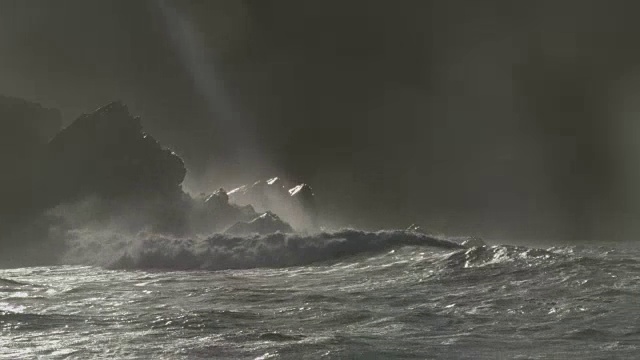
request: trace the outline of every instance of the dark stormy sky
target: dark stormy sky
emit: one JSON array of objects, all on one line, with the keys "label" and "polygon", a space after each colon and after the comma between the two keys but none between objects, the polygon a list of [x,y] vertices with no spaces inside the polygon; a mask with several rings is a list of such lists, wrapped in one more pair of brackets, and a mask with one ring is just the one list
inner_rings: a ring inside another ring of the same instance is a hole
[{"label": "dark stormy sky", "polygon": [[134,113],[142,116],[145,129],[184,158],[190,171],[185,188],[195,193],[275,174],[311,183],[321,201],[327,221],[371,228],[404,227],[415,221],[431,231],[478,235],[505,240],[561,239],[566,240],[634,239],[640,232],[636,219],[640,212],[640,141],[640,22],[636,21],[640,6],[631,1],[556,0],[552,1],[470,0],[337,1],[261,0],[193,1],[4,0],[0,2],[0,93],[26,98],[61,109],[67,121],[113,99],[123,99]]}]

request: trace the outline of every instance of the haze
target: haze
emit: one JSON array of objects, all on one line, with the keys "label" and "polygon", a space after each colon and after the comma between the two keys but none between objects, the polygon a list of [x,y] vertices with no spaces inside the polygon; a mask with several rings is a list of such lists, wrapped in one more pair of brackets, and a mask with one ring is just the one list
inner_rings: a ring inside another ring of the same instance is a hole
[{"label": "haze", "polygon": [[585,241],[590,240],[635,240],[639,231],[636,219],[640,212],[638,141],[640,30],[636,15],[640,5],[629,1],[383,1],[169,1],[7,0],[0,2],[0,92],[61,109],[66,122],[111,100],[120,99],[142,118],[144,129],[184,158],[188,171],[185,189],[195,194],[277,175],[313,184],[327,223],[368,228],[402,227],[415,222],[430,230],[453,234],[471,234],[504,241],[537,240]]}]

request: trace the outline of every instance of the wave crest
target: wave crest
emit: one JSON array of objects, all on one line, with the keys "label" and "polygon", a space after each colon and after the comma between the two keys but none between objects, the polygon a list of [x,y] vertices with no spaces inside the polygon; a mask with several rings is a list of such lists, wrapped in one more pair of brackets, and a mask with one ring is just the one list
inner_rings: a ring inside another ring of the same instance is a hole
[{"label": "wave crest", "polygon": [[397,230],[370,232],[349,229],[335,232],[326,232],[315,234],[288,234],[278,233],[266,235],[236,236],[225,234],[217,234],[207,238],[191,238],[187,239],[146,233],[131,237],[119,234],[100,234],[84,232],[78,232],[70,242],[69,250],[62,261],[76,263],[98,265],[114,268],[135,269],[161,269],[184,270],[202,269],[213,270],[300,266],[319,262],[335,260],[360,254],[380,252],[402,246],[426,246],[444,249],[458,249],[464,247],[459,243],[414,232]]},{"label": "wave crest", "polygon": [[544,262],[552,262],[564,256],[545,249],[531,248],[522,246],[506,245],[495,245],[491,246],[483,245],[470,247],[468,249],[459,251],[452,254],[447,258],[450,264],[460,265],[466,268],[481,267],[506,263],[515,263],[529,265]]}]

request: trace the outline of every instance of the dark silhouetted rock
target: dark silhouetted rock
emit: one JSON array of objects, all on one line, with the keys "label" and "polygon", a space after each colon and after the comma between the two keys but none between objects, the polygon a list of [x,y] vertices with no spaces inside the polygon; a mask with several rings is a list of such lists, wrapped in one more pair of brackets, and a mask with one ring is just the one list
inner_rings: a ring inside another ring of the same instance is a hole
[{"label": "dark silhouetted rock", "polygon": [[205,199],[205,203],[209,207],[213,209],[220,208],[229,205],[229,197],[226,191],[222,187],[210,195]]},{"label": "dark silhouetted rock", "polygon": [[191,223],[190,227],[193,232],[201,234],[209,234],[221,231],[234,223],[248,221],[255,218],[258,214],[251,205],[244,205],[230,204],[227,192],[222,188],[207,196],[201,203],[194,199],[194,204],[191,213]]},{"label": "dark silhouetted rock", "polygon": [[38,196],[36,203],[45,210],[62,204],[76,203],[88,198],[92,199],[91,217],[93,222],[105,222],[114,223],[123,228],[133,230],[144,228],[181,234],[187,230],[187,213],[191,207],[190,198],[182,191],[181,184],[186,174],[184,163],[176,154],[160,145],[153,137],[143,132],[140,119],[131,115],[125,105],[119,102],[113,102],[91,113],[82,115],[59,133],[48,143],[34,191]]},{"label": "dark silhouetted rock", "polygon": [[[183,192],[181,184],[186,174],[184,163],[175,153],[163,147],[151,136],[143,132],[140,119],[131,115],[125,105],[119,102],[114,102],[82,116],[56,134],[61,122],[59,112],[20,100],[0,97],[0,117],[2,121],[2,183],[0,195],[0,263],[8,263],[14,254],[22,253],[35,259],[24,250],[33,249],[62,248],[68,231],[75,229],[116,229],[127,232],[149,231],[176,234],[196,233],[208,234],[228,228],[227,232],[237,234],[292,232],[291,222],[301,229],[308,229],[309,217],[315,218],[315,201],[312,189],[304,184],[289,189],[282,179],[274,178],[236,189],[228,193],[221,188],[205,198],[195,199]],[[46,262],[53,251],[39,251],[43,259],[35,262]],[[273,210],[288,220],[286,222],[272,212],[267,210]],[[260,215],[251,204],[266,212]]]},{"label": "dark silhouetted rock", "polygon": [[276,177],[266,180],[260,180],[250,185],[244,185],[230,191],[229,192],[229,196],[231,201],[238,204],[251,204],[261,211],[271,210],[275,210],[282,205],[282,201],[287,202],[288,193],[283,181],[279,177]]},{"label": "dark silhouetted rock", "polygon": [[171,151],[163,147],[150,135],[143,133],[139,118],[130,115],[126,106],[118,102],[113,102],[91,113],[83,115],[53,138],[47,148],[47,160],[44,174],[47,178],[43,185],[42,193],[47,194],[49,204],[76,199],[88,195],[94,195],[106,197],[136,196],[143,194],[152,194],[156,196],[175,196],[181,192],[181,184],[186,174],[186,170],[183,161]]},{"label": "dark silhouetted rock", "polygon": [[318,228],[315,195],[311,187],[306,184],[297,185],[289,188],[284,180],[278,177],[265,180],[258,181],[250,185],[241,186],[229,192],[229,198],[232,203],[243,204],[251,204],[255,207],[257,211],[271,211],[278,214],[291,224],[295,228],[299,230],[313,230]]},{"label": "dark silhouetted rock", "polygon": [[[187,171],[181,159],[169,150],[164,148],[151,136],[143,132],[139,119],[130,115],[126,106],[118,102],[111,103],[89,114],[82,115],[70,125],[53,136],[61,122],[59,112],[20,100],[0,97],[0,112],[5,128],[0,131],[2,139],[2,183],[0,195],[0,237],[3,242],[21,241],[22,228],[28,227],[46,212],[52,211],[66,218],[69,213],[74,213],[74,222],[79,223],[81,218],[93,224],[103,222],[125,227],[182,232],[186,230],[186,216],[191,207],[191,199],[180,188]],[[88,209],[84,214],[68,205],[79,203]]]},{"label": "dark silhouetted rock", "polygon": [[317,208],[315,195],[312,188],[306,184],[300,184],[288,190],[291,198],[291,202],[295,208],[300,208],[304,216],[299,221],[303,222],[307,228],[317,228]]},{"label": "dark silhouetted rock", "polygon": [[282,220],[276,215],[269,211],[268,211],[248,222],[238,222],[226,230],[226,233],[239,235],[252,234],[269,234],[279,232],[286,233],[293,232],[292,226]]}]

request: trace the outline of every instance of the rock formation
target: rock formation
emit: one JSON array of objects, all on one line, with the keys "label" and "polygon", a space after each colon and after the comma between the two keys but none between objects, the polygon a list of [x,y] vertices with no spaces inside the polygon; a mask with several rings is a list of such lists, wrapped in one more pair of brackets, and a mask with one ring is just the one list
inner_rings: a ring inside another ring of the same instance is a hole
[{"label": "rock formation", "polygon": [[[45,250],[45,245],[52,249],[63,243],[68,229],[100,227],[132,232],[143,230],[177,234],[194,233],[208,235],[228,228],[227,232],[237,234],[292,232],[291,222],[298,229],[305,230],[315,225],[315,197],[309,185],[286,186],[283,180],[274,178],[238,188],[228,193],[221,188],[203,199],[194,199],[183,191],[181,185],[186,173],[183,160],[143,131],[140,118],[132,116],[124,104],[113,102],[79,118],[58,132],[61,122],[60,113],[22,100],[0,97],[0,118],[4,127],[0,133],[0,152],[3,179],[0,194],[0,263],[8,264],[12,253],[24,254],[30,253],[46,258],[52,251]],[[288,221],[283,221],[274,211]],[[6,249],[20,250],[11,252]]]},{"label": "rock formation", "polygon": [[258,214],[251,205],[239,205],[230,203],[228,193],[223,189],[219,189],[202,200],[194,200],[191,215],[190,229],[195,233],[208,235],[212,233],[222,231],[231,225],[239,222],[253,220]]},{"label": "rock formation", "polygon": [[250,204],[254,206],[256,210],[261,212],[270,211],[277,214],[287,220],[296,230],[310,230],[317,229],[317,213],[315,195],[311,187],[306,184],[301,184],[294,186],[287,186],[286,182],[280,178],[276,177],[263,181],[265,180],[258,181],[250,185],[245,185],[229,191],[229,198],[232,203],[243,204]]},{"label": "rock formation", "polygon": [[43,108],[38,105],[19,100],[0,97],[0,115],[6,127],[2,132],[3,187],[0,193],[0,234],[1,242],[21,242],[24,236],[13,236],[22,233],[36,221],[42,223],[41,216],[55,208],[91,199],[91,209],[85,214],[77,214],[95,222],[101,220],[110,221],[114,218],[133,220],[150,228],[177,231],[184,230],[186,209],[190,206],[189,199],[180,187],[187,171],[181,159],[171,151],[162,147],[153,137],[143,132],[139,119],[130,115],[126,106],[117,102],[109,104],[89,114],[82,115],[69,126],[55,134],[60,124],[60,112]]},{"label": "rock formation", "polygon": [[44,171],[47,177],[43,190],[50,198],[48,203],[53,204],[62,201],[66,201],[92,194],[106,197],[137,196],[141,194],[172,197],[181,192],[181,184],[186,174],[186,170],[183,161],[171,151],[162,147],[153,137],[143,132],[139,118],[130,115],[126,106],[118,102],[114,102],[81,117],[54,137],[47,147],[46,166]]}]

